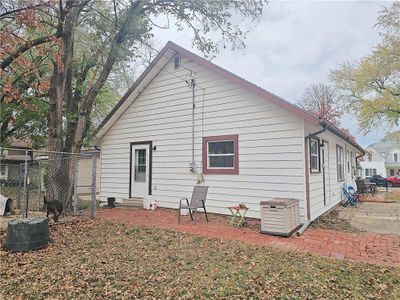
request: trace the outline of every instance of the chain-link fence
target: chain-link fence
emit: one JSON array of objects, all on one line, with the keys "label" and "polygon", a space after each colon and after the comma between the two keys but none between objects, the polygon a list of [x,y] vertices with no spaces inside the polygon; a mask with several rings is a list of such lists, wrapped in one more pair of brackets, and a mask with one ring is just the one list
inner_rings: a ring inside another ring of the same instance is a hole
[{"label": "chain-link fence", "polygon": [[27,217],[30,212],[45,210],[44,205],[44,196],[48,201],[57,200],[63,203],[63,215],[72,214],[76,214],[89,215],[94,218],[96,214],[96,208],[98,204],[99,179],[98,170],[99,151],[85,151],[79,154],[66,153],[43,151],[33,151],[24,149],[4,148],[0,148],[0,194],[5,197],[13,199],[13,205],[17,212]]}]

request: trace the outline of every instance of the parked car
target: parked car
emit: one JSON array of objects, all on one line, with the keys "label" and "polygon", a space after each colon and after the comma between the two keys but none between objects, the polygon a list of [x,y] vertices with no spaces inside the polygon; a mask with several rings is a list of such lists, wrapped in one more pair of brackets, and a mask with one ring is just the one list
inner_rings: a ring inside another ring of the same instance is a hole
[{"label": "parked car", "polygon": [[378,186],[386,186],[387,181],[388,180],[380,175],[373,175],[373,176],[369,178],[370,182],[372,182],[376,184]]},{"label": "parked car", "polygon": [[392,176],[387,178],[388,184],[389,187],[400,186],[400,176]]}]

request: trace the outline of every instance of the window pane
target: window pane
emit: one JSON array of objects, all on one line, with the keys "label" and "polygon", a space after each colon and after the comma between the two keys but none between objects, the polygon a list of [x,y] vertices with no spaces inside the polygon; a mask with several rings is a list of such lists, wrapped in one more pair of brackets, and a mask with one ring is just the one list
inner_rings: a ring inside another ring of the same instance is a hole
[{"label": "window pane", "polygon": [[318,154],[318,146],[317,141],[313,140],[311,140],[310,152],[313,154]]},{"label": "window pane", "polygon": [[209,167],[214,168],[220,167],[221,168],[233,168],[234,166],[234,156],[228,155],[230,156],[209,156]]},{"label": "window pane", "polygon": [[135,159],[134,176],[134,180],[140,182],[145,182],[146,180],[146,149],[135,149]]},{"label": "window pane", "polygon": [[232,141],[223,141],[221,142],[209,142],[208,144],[209,150],[209,154],[233,154],[234,152],[234,142]]},{"label": "window pane", "polygon": [[138,160],[138,164],[140,164],[141,165],[146,164],[146,149],[135,149]]},{"label": "window pane", "polygon": [[344,161],[343,148],[339,146],[338,145],[336,149],[337,167],[337,179],[339,180],[343,180],[344,178]]},{"label": "window pane", "polygon": [[315,140],[316,139],[311,139],[310,142],[310,165],[311,171],[319,171],[319,154],[320,156],[319,149],[319,141]]},{"label": "window pane", "polygon": [[318,167],[318,157],[316,156],[311,156],[311,168],[312,170],[316,170],[320,169]]}]

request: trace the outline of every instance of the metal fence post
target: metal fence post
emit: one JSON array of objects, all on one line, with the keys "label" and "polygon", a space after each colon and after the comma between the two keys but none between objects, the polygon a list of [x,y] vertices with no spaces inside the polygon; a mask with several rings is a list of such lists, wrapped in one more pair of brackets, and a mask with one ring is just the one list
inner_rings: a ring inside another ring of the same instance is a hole
[{"label": "metal fence post", "polygon": [[73,211],[75,215],[77,212],[77,204],[78,192],[77,187],[78,175],[79,159],[79,155],[75,163],[75,170],[73,186]]},{"label": "metal fence post", "polygon": [[27,185],[28,165],[27,160],[28,156],[28,152],[26,149],[25,154],[24,173],[24,195],[23,199],[24,199],[23,217],[26,218],[28,217],[28,196]]},{"label": "metal fence post", "polygon": [[17,205],[18,209],[21,209],[22,207],[21,202],[21,198],[22,182],[22,166],[21,164],[17,165],[19,166],[18,183],[18,190],[17,201]]},{"label": "metal fence post", "polygon": [[96,198],[96,155],[93,155],[92,164],[93,164],[92,167],[92,210],[91,217],[94,218],[96,217],[96,205],[97,207]]},{"label": "metal fence post", "polygon": [[40,209],[40,203],[41,195],[42,179],[42,165],[40,160],[39,159],[38,166],[38,189],[37,202],[37,206],[38,212]]}]

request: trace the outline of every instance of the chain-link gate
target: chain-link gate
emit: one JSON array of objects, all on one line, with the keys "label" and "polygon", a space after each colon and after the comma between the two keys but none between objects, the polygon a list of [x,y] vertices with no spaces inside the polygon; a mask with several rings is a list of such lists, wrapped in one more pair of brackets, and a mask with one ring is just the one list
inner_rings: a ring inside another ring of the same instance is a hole
[{"label": "chain-link gate", "polygon": [[0,194],[5,197],[13,199],[14,207],[25,217],[29,216],[29,211],[41,211],[44,205],[44,197],[46,196],[48,200],[58,200],[62,202],[64,207],[64,214],[87,215],[93,218],[96,216],[97,198],[98,193],[97,174],[97,153],[83,154],[59,153],[58,152],[38,151],[8,148],[0,148]]}]

